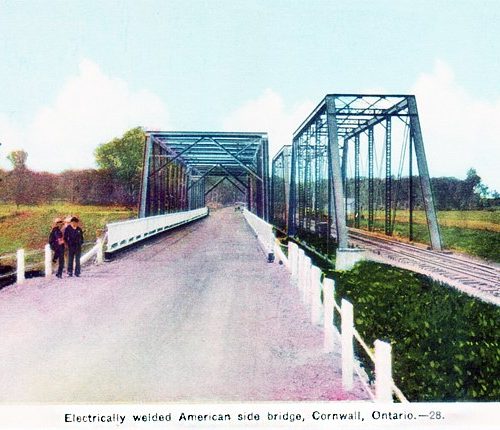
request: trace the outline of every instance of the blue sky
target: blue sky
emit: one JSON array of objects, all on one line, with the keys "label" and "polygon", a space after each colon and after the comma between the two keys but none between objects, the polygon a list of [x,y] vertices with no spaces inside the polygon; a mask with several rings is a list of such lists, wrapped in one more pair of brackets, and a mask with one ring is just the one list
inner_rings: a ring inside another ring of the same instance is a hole
[{"label": "blue sky", "polygon": [[416,94],[431,174],[463,177],[469,167],[475,167],[489,186],[500,190],[497,167],[500,156],[500,57],[500,1],[412,1],[396,0],[220,1],[1,1],[0,6],[0,147],[0,166],[8,167],[5,157],[11,149],[22,148],[29,152],[28,164],[33,168],[53,171],[92,166],[94,147],[136,125],[162,129],[214,130],[232,129],[269,131],[273,150],[288,142],[294,129],[326,93],[378,91]]}]

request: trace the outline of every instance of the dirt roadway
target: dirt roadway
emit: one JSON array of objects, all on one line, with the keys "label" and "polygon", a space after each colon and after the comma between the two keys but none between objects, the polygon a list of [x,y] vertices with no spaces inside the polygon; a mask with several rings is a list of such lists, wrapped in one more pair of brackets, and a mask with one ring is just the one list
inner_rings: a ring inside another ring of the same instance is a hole
[{"label": "dirt roadway", "polygon": [[334,400],[367,398],[359,386],[348,395],[340,389],[339,354],[323,354],[321,329],[312,326],[284,267],[268,263],[241,214],[230,209],[213,213],[210,217],[151,242],[101,266],[85,267],[81,278],[43,279],[30,280],[21,287],[11,286],[0,291],[0,402],[119,402],[305,400]]}]

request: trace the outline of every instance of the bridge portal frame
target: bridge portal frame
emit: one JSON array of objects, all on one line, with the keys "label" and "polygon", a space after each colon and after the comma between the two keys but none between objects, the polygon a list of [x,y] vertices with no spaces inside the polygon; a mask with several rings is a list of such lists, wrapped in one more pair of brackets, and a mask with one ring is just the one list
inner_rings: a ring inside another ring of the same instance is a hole
[{"label": "bridge portal frame", "polygon": [[[154,187],[157,181],[170,183],[172,181],[179,186],[175,195],[180,210],[194,209],[204,206],[206,195],[226,180],[246,197],[248,209],[267,221],[269,217],[269,154],[267,133],[257,132],[210,132],[188,131],[147,131],[145,141],[139,217],[145,217],[162,213],[169,207],[162,192]],[[172,180],[169,175],[165,181],[162,177],[169,170],[174,170],[176,175]],[[207,178],[216,178],[212,185],[207,184]],[[180,166],[173,169],[172,166]],[[162,159],[161,163],[156,161]]]}]

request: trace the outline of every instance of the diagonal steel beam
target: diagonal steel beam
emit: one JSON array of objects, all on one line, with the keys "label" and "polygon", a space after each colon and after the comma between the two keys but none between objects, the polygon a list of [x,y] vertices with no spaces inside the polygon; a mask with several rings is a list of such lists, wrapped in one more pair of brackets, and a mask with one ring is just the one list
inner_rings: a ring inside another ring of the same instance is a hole
[{"label": "diagonal steel beam", "polygon": [[222,177],[203,194],[206,196],[208,194],[225,180],[228,178],[226,177]]},{"label": "diagonal steel beam", "polygon": [[393,106],[385,111],[383,115],[377,116],[368,121],[363,125],[344,136],[344,139],[349,139],[353,138],[357,134],[366,131],[373,126],[382,122],[389,116],[393,115],[404,109],[408,108],[408,99],[405,98],[398,103]]},{"label": "diagonal steel beam", "polygon": [[237,185],[239,184],[237,184],[230,179],[232,178],[226,177],[225,177],[228,182],[229,182],[242,193],[244,194],[246,193],[246,189],[242,189]]},{"label": "diagonal steel beam", "polygon": [[220,163],[219,165],[226,173],[232,177],[242,185],[245,189],[249,187],[245,184],[238,178],[232,173],[222,165]]},{"label": "diagonal steel beam", "polygon": [[[206,138],[202,137],[174,156],[166,161],[166,162],[156,169],[149,175],[150,177],[154,175],[178,158],[182,158],[182,155],[187,152],[200,142]],[[159,141],[157,141],[163,148],[164,146],[163,142]]]},{"label": "diagonal steel beam", "polygon": [[218,165],[214,165],[208,170],[200,177],[198,178],[194,181],[188,186],[188,190],[193,186],[196,184],[201,180],[207,176],[208,176],[210,172],[214,170],[214,169],[218,167]]},{"label": "diagonal steel beam", "polygon": [[229,155],[242,167],[252,175],[262,182],[263,182],[263,179],[255,172],[246,165],[237,157],[216,140],[212,138],[210,138],[217,146]]}]

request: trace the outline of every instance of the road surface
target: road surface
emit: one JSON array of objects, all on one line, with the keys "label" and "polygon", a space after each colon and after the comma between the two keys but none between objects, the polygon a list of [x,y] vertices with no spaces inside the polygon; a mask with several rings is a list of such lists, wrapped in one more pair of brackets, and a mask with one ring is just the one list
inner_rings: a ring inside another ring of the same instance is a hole
[{"label": "road surface", "polygon": [[256,239],[240,213],[226,209],[212,213],[209,217],[138,247],[103,265],[83,268],[82,278],[42,279],[28,280],[24,285],[7,287],[0,291],[0,402],[104,402],[326,400],[367,399],[357,380],[354,391],[347,393],[341,391],[340,353],[322,353],[322,330],[309,324],[309,315],[304,308],[284,266],[267,263]]}]

